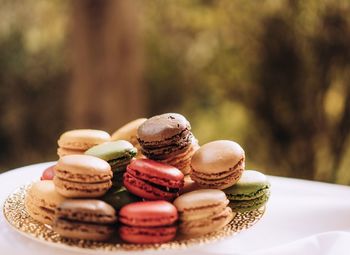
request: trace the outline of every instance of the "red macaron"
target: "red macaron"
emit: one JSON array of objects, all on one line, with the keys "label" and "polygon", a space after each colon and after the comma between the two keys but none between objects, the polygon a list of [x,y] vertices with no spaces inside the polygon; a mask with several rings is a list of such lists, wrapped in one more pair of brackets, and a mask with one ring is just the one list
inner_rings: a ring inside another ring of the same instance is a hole
[{"label": "red macaron", "polygon": [[55,171],[54,169],[56,165],[57,164],[53,165],[49,167],[44,170],[40,179],[41,180],[53,180],[53,179],[55,175]]},{"label": "red macaron", "polygon": [[184,186],[184,176],[182,172],[178,169],[172,166],[162,163],[147,159],[138,159],[133,161],[127,166],[127,170],[124,175],[123,182],[125,187],[132,193],[140,197],[144,198],[148,200],[171,200],[178,196],[179,192]]},{"label": "red macaron", "polygon": [[137,202],[126,205],[119,211],[119,219],[122,224],[119,229],[119,234],[122,239],[127,242],[132,243],[146,244],[149,243],[162,243],[167,242],[175,238],[177,228],[175,224],[178,218],[177,210],[174,205],[166,201],[146,201],[142,202]]}]

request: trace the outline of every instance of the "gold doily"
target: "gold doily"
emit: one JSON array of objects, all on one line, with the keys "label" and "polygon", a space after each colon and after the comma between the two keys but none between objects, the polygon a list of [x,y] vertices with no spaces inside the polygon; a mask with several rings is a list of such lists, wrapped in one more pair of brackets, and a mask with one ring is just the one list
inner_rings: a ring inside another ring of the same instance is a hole
[{"label": "gold doily", "polygon": [[226,226],[222,230],[198,237],[192,238],[187,238],[179,236],[173,241],[162,244],[132,244],[124,243],[118,239],[107,242],[103,242],[69,239],[61,237],[48,226],[40,223],[31,218],[25,210],[24,199],[26,191],[29,185],[19,188],[8,197],[5,201],[3,209],[4,215],[10,225],[23,234],[34,239],[45,242],[52,245],[76,249],[76,248],[105,251],[130,250],[145,250],[149,249],[153,250],[166,249],[174,249],[185,248],[197,244],[203,244],[213,242],[232,235],[236,234],[241,231],[249,228],[261,219],[265,209],[264,207],[257,210],[241,213],[237,213],[233,220]]}]

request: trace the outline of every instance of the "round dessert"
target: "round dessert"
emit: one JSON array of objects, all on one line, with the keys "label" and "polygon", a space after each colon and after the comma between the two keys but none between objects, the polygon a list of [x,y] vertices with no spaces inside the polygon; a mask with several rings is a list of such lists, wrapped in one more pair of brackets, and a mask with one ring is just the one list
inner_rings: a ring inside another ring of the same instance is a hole
[{"label": "round dessert", "polygon": [[116,213],[113,207],[103,201],[91,199],[67,199],[57,207],[53,228],[57,233],[64,237],[76,239],[80,239],[101,241],[109,239],[112,235],[115,229],[114,223],[116,223],[117,218]]},{"label": "round dessert", "polygon": [[59,137],[58,143],[58,148],[57,153],[59,157],[67,155],[76,154],[83,154],[85,151],[94,146],[100,144],[104,142],[110,141],[110,135],[106,132],[101,130],[87,129],[79,129],[75,130],[71,130],[64,133]]},{"label": "round dessert", "polygon": [[197,183],[204,188],[225,189],[235,184],[240,178],[245,167],[245,155],[244,151],[240,145],[232,141],[224,140],[218,140],[206,144],[196,151],[192,158],[191,163],[192,170],[191,177]]},{"label": "round dessert", "polygon": [[174,204],[179,213],[180,224],[179,227],[181,233],[187,236],[197,236],[206,234],[220,229],[229,223],[233,218],[234,214],[229,206],[227,206],[229,202],[224,192],[220,190],[212,189],[202,189],[183,194],[176,199],[175,198]]},{"label": "round dessert", "polygon": [[31,217],[40,222],[44,224],[52,224],[54,220],[55,216],[55,210],[59,204],[66,199],[58,193],[55,188],[53,181],[49,180],[44,180],[42,181],[38,181],[32,184],[28,190],[25,197],[25,206],[28,213]]},{"label": "round dessert", "polygon": [[132,193],[140,197],[150,200],[171,200],[178,196],[179,192],[184,186],[184,176],[181,171],[176,168],[172,166],[151,160],[147,159],[135,159],[127,166],[127,170],[124,176],[123,182],[125,187]]},{"label": "round dessert", "polygon": [[113,141],[120,140],[124,140],[129,141],[132,145],[136,147],[138,151],[137,157],[138,157],[142,156],[141,152],[141,148],[137,139],[137,130],[140,125],[144,123],[147,119],[145,118],[140,118],[126,124],[117,130],[112,134],[111,139]]},{"label": "round dessert", "polygon": [[138,140],[141,146],[142,153],[148,158],[172,165],[181,170],[184,174],[188,174],[190,170],[190,160],[193,154],[198,147],[197,140],[192,136],[190,124],[184,116],[176,113],[165,113],[167,114],[158,115],[146,120],[138,129]]},{"label": "round dessert", "polygon": [[152,243],[162,243],[167,242],[175,238],[176,232],[176,227],[175,222],[177,221],[178,217],[176,208],[170,203],[165,201],[146,201],[144,202],[138,202],[127,205],[122,208],[119,213],[119,219],[122,224],[119,230],[120,237],[126,242],[143,244]]},{"label": "round dessert", "polygon": [[125,187],[116,188],[112,187],[112,188],[108,190],[108,192],[100,199],[106,202],[112,206],[118,211],[124,206],[131,203],[141,201],[142,199],[129,192]]},{"label": "round dessert", "polygon": [[112,185],[112,180],[113,173],[109,164],[105,161],[96,157],[88,155],[68,155],[59,159],[55,168],[55,172],[54,183],[58,192],[63,196],[72,198],[87,197],[89,198],[103,196]]},{"label": "round dessert", "polygon": [[238,182],[233,186],[223,190],[230,201],[229,205],[233,211],[238,211],[242,212],[257,209],[265,205],[269,198],[270,192],[270,185],[265,175],[257,171],[253,170],[247,170],[243,172],[242,176]]},{"label": "round dessert", "polygon": [[40,179],[41,180],[53,180],[55,173],[55,165],[57,164],[53,165],[49,167],[44,170]]},{"label": "round dessert", "polygon": [[129,142],[124,140],[119,140],[112,142],[108,142],[101,144],[95,146],[86,151],[85,154],[97,157],[107,161],[110,165],[113,172],[113,176],[112,183],[113,181],[113,186],[120,187],[122,184],[123,175],[126,169],[126,167],[137,153],[137,149]]}]

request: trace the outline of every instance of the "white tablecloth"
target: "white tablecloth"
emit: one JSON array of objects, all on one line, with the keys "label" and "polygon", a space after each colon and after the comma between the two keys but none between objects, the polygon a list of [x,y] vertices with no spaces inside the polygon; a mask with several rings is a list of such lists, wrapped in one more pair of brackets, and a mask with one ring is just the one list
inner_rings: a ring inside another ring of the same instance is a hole
[{"label": "white tablecloth", "polygon": [[[350,254],[350,187],[309,181],[269,176],[271,184],[271,197],[268,203],[266,212],[262,219],[253,227],[236,235],[215,243],[204,245],[194,246],[188,249],[181,250],[181,254],[227,254],[252,255],[273,254],[324,255],[328,254],[345,255]],[[4,255],[11,254],[42,255],[52,255],[85,254],[50,246],[30,239],[20,234],[11,228],[5,220],[1,209],[0,218],[0,254]],[[53,162],[29,166],[10,171],[0,175],[0,202],[1,208],[6,197],[16,188],[33,180],[39,179],[43,170]],[[158,254],[175,254],[176,251],[163,250]],[[147,254],[155,254],[155,252],[143,252]]]}]

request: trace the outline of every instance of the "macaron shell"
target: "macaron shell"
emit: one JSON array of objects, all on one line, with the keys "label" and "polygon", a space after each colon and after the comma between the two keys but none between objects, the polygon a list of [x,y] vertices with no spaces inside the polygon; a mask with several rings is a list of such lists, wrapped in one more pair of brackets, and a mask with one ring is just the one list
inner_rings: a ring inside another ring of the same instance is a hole
[{"label": "macaron shell", "polygon": [[214,189],[202,189],[190,192],[189,192],[182,195],[175,199],[173,203],[180,213],[181,212],[197,209],[198,208],[209,207],[215,205],[224,203],[228,203],[225,193],[220,190]]},{"label": "macaron shell", "polygon": [[132,243],[145,244],[158,243],[162,243],[170,241],[175,238],[176,234],[176,228],[175,226],[163,227],[152,228],[142,227],[135,227],[125,226],[126,225],[119,227],[119,234],[122,239],[127,242]]},{"label": "macaron shell", "polygon": [[[203,188],[221,189],[225,189],[228,188],[232,186],[238,182],[244,170],[244,162],[242,167],[242,165],[241,165],[231,170],[229,170],[229,175],[227,175],[227,171],[223,173],[227,176],[222,177],[218,174],[211,175],[209,174],[204,178],[201,176],[206,176],[202,173],[200,176],[197,171],[193,171],[191,174],[191,178],[196,182]],[[218,180],[218,176],[220,177]]]},{"label": "macaron shell", "polygon": [[246,170],[242,175],[239,181],[233,186],[224,190],[225,193],[231,198],[237,200],[242,200],[254,198],[261,196],[265,189],[268,189],[270,185],[266,176],[263,174],[257,171],[253,170]]},{"label": "macaron shell", "polygon": [[86,150],[93,146],[110,140],[110,135],[106,132],[101,130],[85,129],[79,129],[75,130],[71,130],[66,132],[61,135],[58,141],[59,148],[60,147],[69,149],[80,150]]},{"label": "macaron shell", "polygon": [[221,213],[210,218],[205,218],[198,220],[181,222],[179,228],[181,233],[186,236],[196,236],[203,235],[219,230],[228,224],[233,218],[235,214],[235,213],[232,212],[231,208],[227,207]]},{"label": "macaron shell", "polygon": [[53,180],[57,191],[59,193],[63,196],[71,198],[91,198],[103,196],[108,190],[112,185],[112,181],[111,180],[103,182],[95,183],[82,183],[67,181],[55,176]]},{"label": "macaron shell", "polygon": [[139,179],[145,180],[156,184],[172,188],[182,188],[184,184],[184,176],[182,172],[178,169],[172,166],[157,162],[152,160],[146,159],[139,159],[131,162],[127,167],[127,172]]},{"label": "macaron shell", "polygon": [[116,212],[113,207],[103,201],[99,200],[91,199],[68,199],[61,203],[58,207],[56,211],[56,217],[61,218],[67,219],[75,221],[96,223],[107,224],[115,223],[117,219]]},{"label": "macaron shell", "polygon": [[119,221],[130,226],[147,227],[155,227],[168,226],[174,224],[178,218],[177,210],[176,210],[175,206],[168,202],[159,200],[161,201],[152,201],[136,202],[125,206],[120,210],[119,215]]},{"label": "macaron shell", "polygon": [[[145,118],[140,118],[138,119],[137,119],[128,123],[121,127],[112,134],[111,139],[111,140],[115,141],[116,140],[126,140],[130,142],[131,142],[135,141],[134,138],[136,138],[137,134],[137,130],[140,125],[144,123],[147,119]],[[137,140],[136,141],[138,143]]]},{"label": "macaron shell", "polygon": [[89,183],[94,182],[101,182],[106,181],[111,179],[113,175],[110,165],[105,161],[96,157],[88,155],[69,155],[60,158],[55,168],[55,174],[60,178],[67,180],[78,182],[85,182]]},{"label": "macaron shell", "polygon": [[136,155],[137,151],[137,150],[130,142],[123,140],[117,140],[119,141],[107,142],[103,143],[90,148],[84,154],[89,155],[97,157],[106,161],[107,161],[124,157],[130,159]]},{"label": "macaron shell", "polygon": [[92,224],[79,222],[69,221],[61,219],[57,219],[53,226],[54,231],[61,235],[63,237],[75,239],[79,239],[99,241],[103,241],[108,240],[112,236],[115,231],[115,227],[110,225],[106,225]]},{"label": "macaron shell", "polygon": [[234,166],[241,160],[245,158],[245,153],[241,146],[237,143],[232,141],[224,140],[217,140],[219,141],[214,141],[201,146],[195,153],[192,158],[191,163],[192,169],[199,171],[203,173],[211,174],[220,173],[226,171]]},{"label": "macaron shell", "polygon": [[248,200],[234,200],[230,201],[229,206],[232,210],[238,212],[242,212],[249,211],[261,208],[262,207],[266,204],[268,200],[270,195],[270,191],[269,190],[265,190],[264,194],[256,198]]},{"label": "macaron shell", "polygon": [[187,129],[190,130],[191,126],[185,117],[179,114],[175,113],[167,113],[155,116],[147,120],[141,125],[139,126],[138,131],[138,139],[144,142],[162,141],[169,138],[173,137],[178,134]]}]

